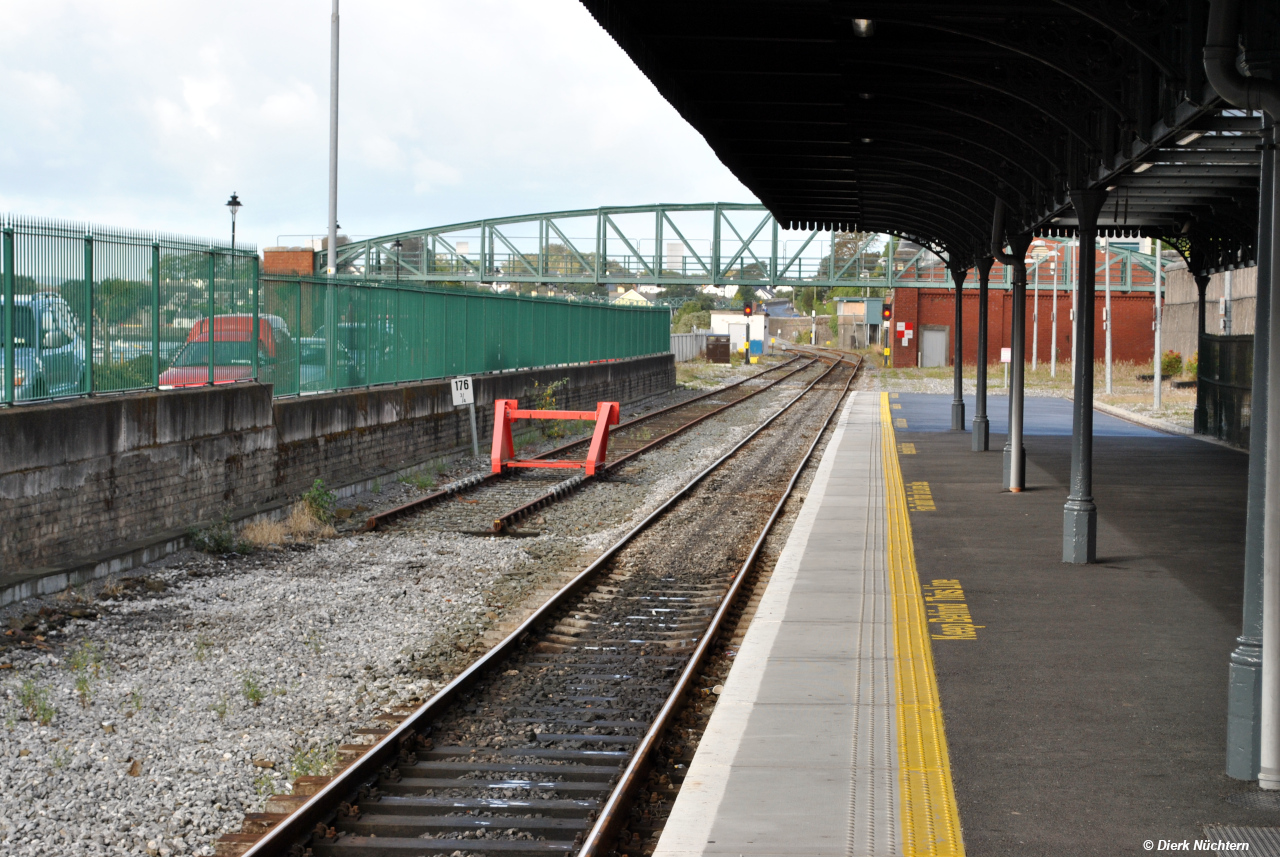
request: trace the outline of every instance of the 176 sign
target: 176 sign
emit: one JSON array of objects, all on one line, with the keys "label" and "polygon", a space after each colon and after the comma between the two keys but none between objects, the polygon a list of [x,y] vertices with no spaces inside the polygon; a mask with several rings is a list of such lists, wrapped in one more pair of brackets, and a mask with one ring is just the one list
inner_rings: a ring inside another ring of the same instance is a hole
[{"label": "176 sign", "polygon": [[452,399],[454,407],[473,404],[474,400],[471,377],[464,376],[452,379]]}]

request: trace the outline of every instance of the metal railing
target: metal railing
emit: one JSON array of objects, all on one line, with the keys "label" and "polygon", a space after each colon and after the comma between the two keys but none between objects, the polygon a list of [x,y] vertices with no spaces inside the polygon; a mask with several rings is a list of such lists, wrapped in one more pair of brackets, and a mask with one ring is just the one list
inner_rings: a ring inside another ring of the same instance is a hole
[{"label": "metal railing", "polygon": [[208,240],[0,215],[0,405],[123,391],[188,387],[256,379],[273,384],[278,396],[467,374],[632,357],[670,350],[668,310],[450,288],[337,279],[260,277],[255,247],[230,248]]},{"label": "metal railing", "polygon": [[[783,230],[765,207],[757,204],[708,203],[612,207],[500,217],[413,230],[340,244],[335,255],[339,275],[427,283],[459,282],[551,285],[570,288],[634,285],[683,286],[691,285],[884,289],[898,287],[951,287],[945,261],[930,249],[889,236],[822,230]],[[1109,258],[1115,289],[1152,291],[1155,256],[1112,245]],[[1065,239],[1041,238],[1028,253],[1029,276],[1051,281],[1055,270],[1068,270],[1075,264]],[[1009,275],[998,263],[992,273],[992,287],[1008,287]],[[328,251],[322,250],[315,255],[315,274],[327,271]],[[1099,245],[1097,265],[1101,276],[1103,252]],[[871,249],[886,237],[884,249]],[[968,283],[976,288],[976,275]]]}]

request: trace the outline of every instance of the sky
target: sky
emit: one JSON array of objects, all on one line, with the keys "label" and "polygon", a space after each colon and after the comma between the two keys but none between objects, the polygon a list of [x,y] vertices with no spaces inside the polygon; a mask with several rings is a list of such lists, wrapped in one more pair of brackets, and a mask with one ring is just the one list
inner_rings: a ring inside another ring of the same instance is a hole
[{"label": "sky", "polygon": [[[238,218],[238,241],[267,246],[298,244],[325,231],[327,202],[330,2],[326,0],[225,0],[216,4],[151,0],[0,0],[0,211],[207,237],[230,232],[226,200],[234,190],[245,204]],[[347,235],[369,236],[475,219],[557,210],[666,202],[757,202],[717,159],[701,136],[682,120],[577,0],[366,0],[342,4],[338,220]]]}]

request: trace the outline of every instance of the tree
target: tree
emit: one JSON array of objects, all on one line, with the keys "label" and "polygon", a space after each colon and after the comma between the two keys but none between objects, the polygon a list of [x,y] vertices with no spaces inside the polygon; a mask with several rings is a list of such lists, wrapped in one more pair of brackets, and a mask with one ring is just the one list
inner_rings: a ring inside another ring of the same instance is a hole
[{"label": "tree", "polygon": [[756,292],[754,288],[744,285],[740,285],[736,290],[735,299],[742,301],[744,305],[755,301],[756,297]]},{"label": "tree", "polygon": [[858,232],[837,232],[834,237],[832,248],[834,255],[834,269],[830,268],[832,252],[823,257],[820,264],[821,278],[826,278],[833,273],[839,277],[843,268],[848,264],[850,269],[844,272],[843,278],[853,278],[857,269],[856,257],[861,253],[865,264],[869,259],[865,246],[876,237],[874,233]]}]

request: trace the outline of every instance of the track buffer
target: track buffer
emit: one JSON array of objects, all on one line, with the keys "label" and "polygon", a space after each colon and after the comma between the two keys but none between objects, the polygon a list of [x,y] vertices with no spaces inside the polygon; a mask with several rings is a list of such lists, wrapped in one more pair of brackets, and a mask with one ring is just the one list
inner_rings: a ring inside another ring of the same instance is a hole
[{"label": "track buffer", "polygon": [[[494,426],[491,459],[493,473],[500,473],[506,468],[555,468],[568,469],[585,468],[585,476],[592,477],[604,465],[609,437],[609,428],[619,423],[620,406],[618,402],[599,402],[595,411],[519,410],[517,400],[499,399],[494,404]],[[516,459],[512,437],[512,424],[519,419],[567,420],[594,421],[595,427],[586,460],[528,459]]]}]

